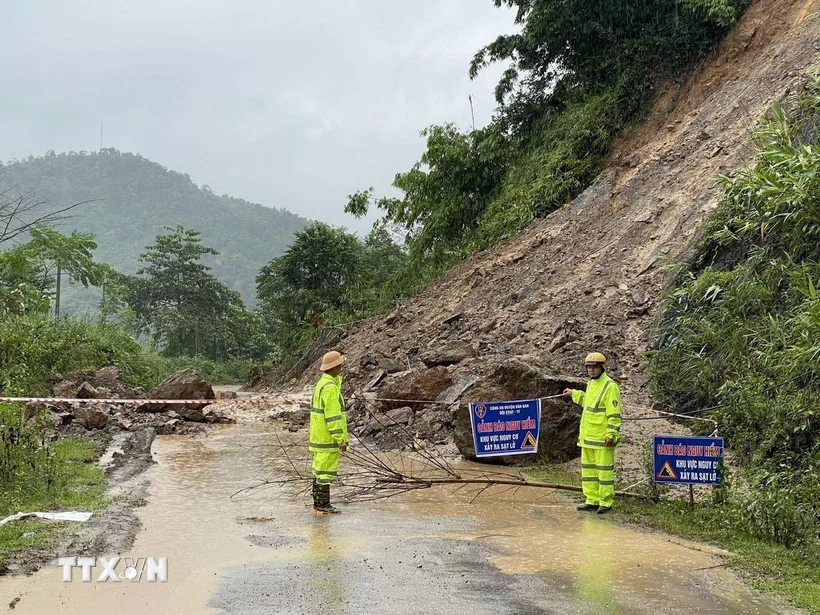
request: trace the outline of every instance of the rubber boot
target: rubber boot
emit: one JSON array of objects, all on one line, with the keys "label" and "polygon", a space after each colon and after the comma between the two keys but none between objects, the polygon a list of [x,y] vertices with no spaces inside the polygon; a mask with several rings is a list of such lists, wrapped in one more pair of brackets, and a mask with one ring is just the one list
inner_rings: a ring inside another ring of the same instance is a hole
[{"label": "rubber boot", "polygon": [[315,477],[312,484],[312,488],[313,506],[314,510],[318,510],[321,506],[321,498],[320,487],[317,482]]},{"label": "rubber boot", "polygon": [[314,507],[315,511],[321,514],[340,514],[341,511],[332,506],[330,502],[330,485],[317,485],[319,492],[319,505]]}]

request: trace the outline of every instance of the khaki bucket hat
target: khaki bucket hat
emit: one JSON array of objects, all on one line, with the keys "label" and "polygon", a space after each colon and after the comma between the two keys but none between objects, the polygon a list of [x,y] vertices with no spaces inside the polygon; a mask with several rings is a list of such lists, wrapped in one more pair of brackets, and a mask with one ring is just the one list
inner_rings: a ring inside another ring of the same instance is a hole
[{"label": "khaki bucket hat", "polygon": [[335,351],[329,351],[323,356],[322,361],[320,368],[321,371],[326,371],[335,367],[339,366],[343,364],[345,360],[343,356],[339,352]]}]

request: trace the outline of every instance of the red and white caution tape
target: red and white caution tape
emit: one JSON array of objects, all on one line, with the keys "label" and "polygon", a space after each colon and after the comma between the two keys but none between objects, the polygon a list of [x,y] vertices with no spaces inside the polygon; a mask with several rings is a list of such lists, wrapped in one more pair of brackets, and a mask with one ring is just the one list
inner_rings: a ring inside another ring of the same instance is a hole
[{"label": "red and white caution tape", "polygon": [[65,402],[72,403],[143,404],[204,404],[227,403],[257,403],[262,404],[269,403],[294,404],[307,403],[307,399],[285,398],[245,398],[241,397],[216,399],[133,399],[111,398],[74,398],[52,397],[0,397],[0,402],[20,402],[53,403]]},{"label": "red and white caution tape", "polygon": [[[252,398],[192,399],[158,399],[82,398],[42,397],[0,397],[0,402],[60,403],[60,402],[77,403],[137,404],[162,404],[166,405],[177,404],[255,403],[260,404],[307,404],[308,400],[304,398],[276,398],[272,397]],[[654,413],[654,414],[708,422],[714,426],[714,434],[718,432],[718,422],[713,419],[658,410],[650,407],[625,404],[621,406],[626,410],[636,410]],[[426,404],[440,404],[451,405],[446,402],[432,400],[399,399],[389,398],[358,398],[367,401],[372,401]],[[624,417],[624,420],[642,420],[642,417]],[[559,394],[540,399],[550,399],[563,396]]]}]

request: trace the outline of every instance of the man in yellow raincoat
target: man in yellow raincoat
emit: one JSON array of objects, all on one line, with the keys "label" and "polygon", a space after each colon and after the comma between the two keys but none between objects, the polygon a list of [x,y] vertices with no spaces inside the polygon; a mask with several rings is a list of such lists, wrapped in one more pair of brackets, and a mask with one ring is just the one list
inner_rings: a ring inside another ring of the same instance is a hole
[{"label": "man in yellow raincoat", "polygon": [[581,450],[582,486],[586,501],[578,509],[588,511],[595,511],[599,514],[605,514],[611,509],[614,497],[614,449],[620,444],[621,410],[620,390],[618,384],[606,374],[606,358],[602,353],[592,352],[585,359],[586,370],[590,378],[585,391],[568,389],[563,392],[564,397],[571,397],[573,402],[583,407],[578,443]]},{"label": "man in yellow raincoat", "polygon": [[347,451],[349,440],[346,413],[341,391],[342,380],[341,375],[344,358],[338,351],[330,351],[324,355],[320,369],[323,373],[314,389],[311,406],[309,449],[313,456],[313,489],[314,511],[319,514],[338,514],[342,512],[331,505],[330,486],[336,477],[341,453]]}]

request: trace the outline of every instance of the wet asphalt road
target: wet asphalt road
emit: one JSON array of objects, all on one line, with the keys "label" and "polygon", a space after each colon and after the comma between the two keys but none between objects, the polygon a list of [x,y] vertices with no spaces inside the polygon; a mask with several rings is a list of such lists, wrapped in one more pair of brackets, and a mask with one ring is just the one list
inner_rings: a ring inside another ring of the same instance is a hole
[{"label": "wet asphalt road", "polygon": [[716,564],[720,561],[709,553],[683,546],[663,535],[641,533],[604,518],[580,513],[560,497],[523,491],[494,494],[490,490],[471,503],[471,494],[428,490],[398,499],[347,505],[340,516],[314,516],[305,497],[273,487],[230,497],[261,475],[267,475],[279,454],[273,424],[225,426],[204,438],[160,437],[154,446],[156,464],[145,475],[150,481],[148,504],[137,511],[144,526],[128,557],[168,556],[168,583],[63,583],[59,568],[47,568],[31,578],[0,580],[0,596],[7,604],[18,597],[14,614],[96,613],[275,614],[339,614],[392,615],[462,613],[480,614],[601,613],[779,613],[791,612],[769,598],[750,592]]}]

